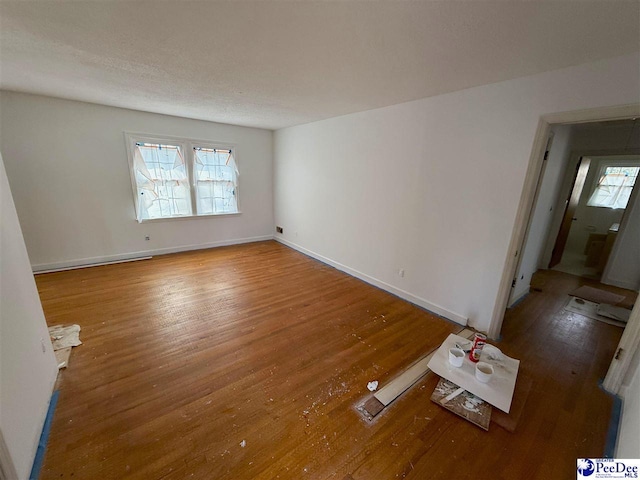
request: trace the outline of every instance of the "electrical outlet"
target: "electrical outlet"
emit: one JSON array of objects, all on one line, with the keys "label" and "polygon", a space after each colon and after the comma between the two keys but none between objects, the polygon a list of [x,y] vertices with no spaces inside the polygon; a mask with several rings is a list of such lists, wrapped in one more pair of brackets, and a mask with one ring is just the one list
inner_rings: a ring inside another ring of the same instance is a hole
[{"label": "electrical outlet", "polygon": [[283,234],[283,228],[280,226],[276,226],[276,232],[282,234]]},{"label": "electrical outlet", "polygon": [[150,236],[148,235],[145,236],[145,241],[149,241],[150,240]]}]

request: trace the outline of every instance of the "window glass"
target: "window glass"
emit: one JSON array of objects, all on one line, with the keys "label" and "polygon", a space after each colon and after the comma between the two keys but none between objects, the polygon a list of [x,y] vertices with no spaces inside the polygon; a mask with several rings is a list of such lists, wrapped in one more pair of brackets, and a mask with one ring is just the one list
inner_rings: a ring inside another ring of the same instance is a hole
[{"label": "window glass", "polygon": [[236,190],[237,186],[237,170],[234,158],[231,150],[199,147],[194,147],[194,173],[198,214],[209,214],[237,212]]},{"label": "window glass", "polygon": [[591,195],[587,203],[588,206],[603,207],[615,209],[622,209],[626,208],[628,202],[640,169],[640,167],[634,166],[607,166],[603,171],[601,176],[595,189]]},{"label": "window glass", "polygon": [[135,179],[138,189],[138,219],[169,218],[179,216],[186,216],[191,214],[191,203],[187,170],[181,147],[177,145],[167,145],[136,142],[134,156],[134,165]]},{"label": "window glass", "polygon": [[172,139],[159,137],[125,134],[127,141],[132,180],[135,197],[136,215],[139,222],[156,219],[238,213],[238,180],[239,174],[233,146],[209,144],[187,139]]}]

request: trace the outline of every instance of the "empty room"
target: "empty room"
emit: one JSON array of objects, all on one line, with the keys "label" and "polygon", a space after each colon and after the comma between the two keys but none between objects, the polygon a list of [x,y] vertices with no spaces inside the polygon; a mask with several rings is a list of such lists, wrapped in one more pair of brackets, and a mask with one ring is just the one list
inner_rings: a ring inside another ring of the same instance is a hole
[{"label": "empty room", "polygon": [[640,3],[636,1],[134,1],[0,1],[0,480],[49,479],[515,479],[622,478],[640,470],[640,308],[635,305],[640,285],[640,40]]}]

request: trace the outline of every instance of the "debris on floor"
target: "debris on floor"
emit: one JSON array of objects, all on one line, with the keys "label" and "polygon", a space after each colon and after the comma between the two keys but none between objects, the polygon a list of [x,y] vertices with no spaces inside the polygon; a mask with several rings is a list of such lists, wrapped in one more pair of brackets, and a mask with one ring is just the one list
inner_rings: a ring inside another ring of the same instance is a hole
[{"label": "debris on floor", "polygon": [[367,384],[367,386],[368,390],[372,392],[376,390],[377,390],[378,385],[378,381],[376,380],[377,381],[372,381]]},{"label": "debris on floor", "polygon": [[55,355],[58,367],[58,369],[66,368],[68,365],[70,355],[72,347],[68,347],[58,350],[54,350]]},{"label": "debris on floor", "polygon": [[599,304],[596,310],[598,315],[599,315],[626,323],[627,323],[630,317],[631,311],[627,309],[607,304]]},{"label": "debris on floor", "polygon": [[82,344],[79,335],[81,330],[80,326],[75,324],[68,326],[58,325],[49,327],[49,335],[50,335],[54,352],[58,365],[58,369],[66,368],[68,364],[71,348]]},{"label": "debris on floor", "polygon": [[619,307],[607,306],[579,298],[569,297],[569,302],[565,305],[564,310],[579,314],[589,318],[593,319],[612,325],[618,326],[624,328],[626,325],[626,321],[619,320],[618,318],[624,318],[620,312],[626,310]]},{"label": "debris on floor", "polygon": [[453,383],[441,377],[430,399],[439,405],[485,430],[489,430],[489,425],[492,411],[492,407],[483,400]]}]

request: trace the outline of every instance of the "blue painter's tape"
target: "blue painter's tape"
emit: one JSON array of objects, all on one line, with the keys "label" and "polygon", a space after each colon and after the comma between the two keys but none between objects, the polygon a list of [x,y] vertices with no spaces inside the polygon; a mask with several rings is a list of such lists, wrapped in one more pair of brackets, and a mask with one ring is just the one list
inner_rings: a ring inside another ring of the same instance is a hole
[{"label": "blue painter's tape", "polygon": [[43,463],[52,422],[53,417],[57,403],[59,394],[59,391],[56,390],[52,395],[42,432],[40,438],[31,472],[29,478],[31,480],[37,480]]},{"label": "blue painter's tape", "polygon": [[615,452],[621,419],[623,404],[621,397],[606,391],[602,385],[602,379],[599,383],[599,387],[613,398],[613,403],[610,421],[607,434],[603,458],[615,458]]},{"label": "blue painter's tape", "polygon": [[607,434],[604,456],[604,458],[615,458],[615,451],[617,443],[623,403],[622,399],[616,395],[613,400],[613,405],[610,424]]}]

